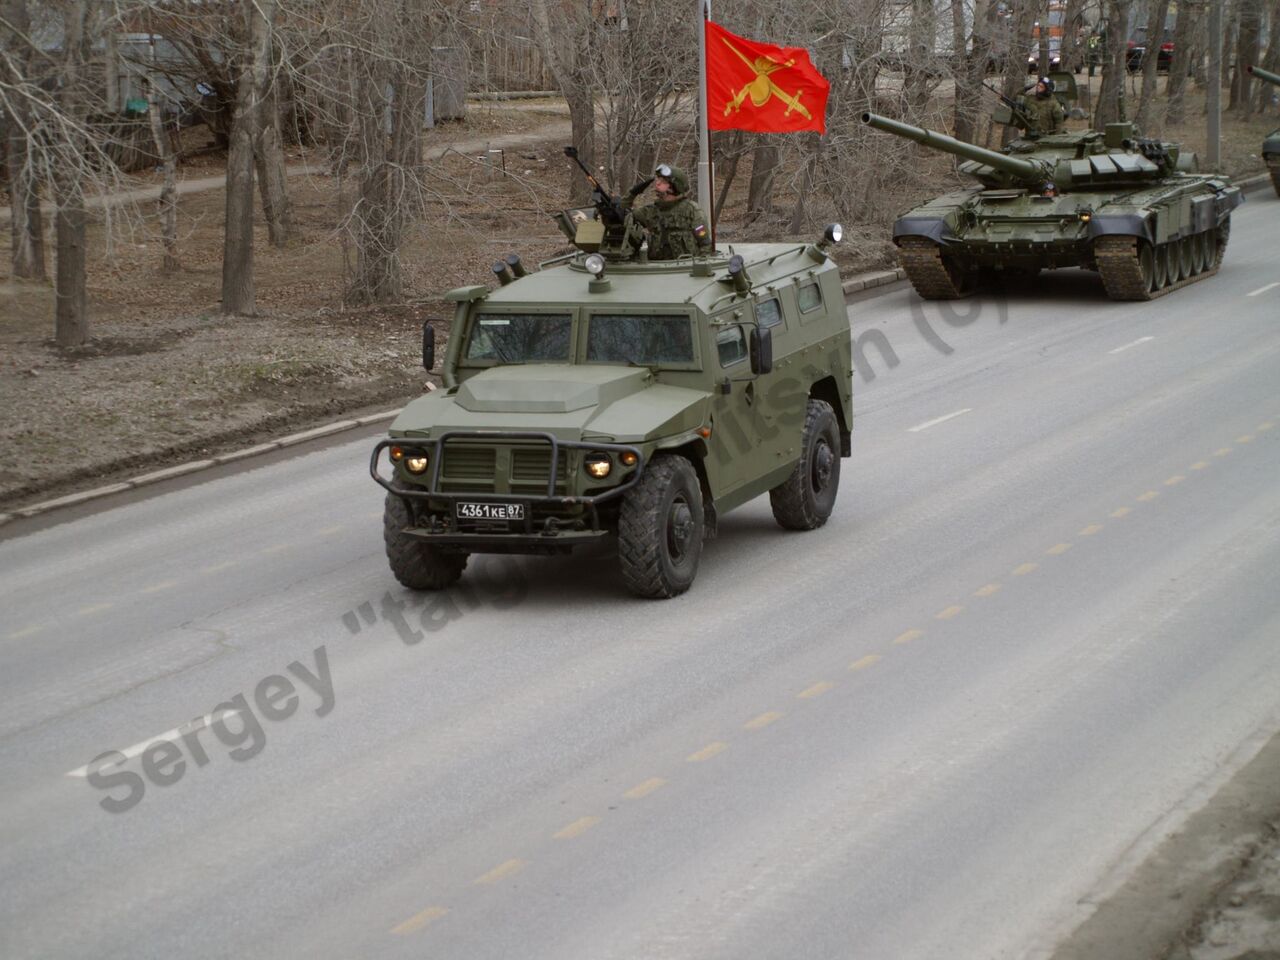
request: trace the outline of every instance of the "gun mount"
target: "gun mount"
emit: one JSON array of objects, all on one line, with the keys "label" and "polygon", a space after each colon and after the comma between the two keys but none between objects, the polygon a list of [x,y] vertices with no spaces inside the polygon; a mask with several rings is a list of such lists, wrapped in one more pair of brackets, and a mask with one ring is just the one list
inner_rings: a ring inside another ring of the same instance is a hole
[{"label": "gun mount", "polygon": [[554,215],[555,222],[578,249],[588,253],[600,253],[608,260],[627,260],[633,258],[643,243],[643,231],[633,222],[620,197],[612,193],[593,175],[580,158],[575,147],[565,146],[564,155],[575,162],[592,188],[592,207],[567,210]]}]

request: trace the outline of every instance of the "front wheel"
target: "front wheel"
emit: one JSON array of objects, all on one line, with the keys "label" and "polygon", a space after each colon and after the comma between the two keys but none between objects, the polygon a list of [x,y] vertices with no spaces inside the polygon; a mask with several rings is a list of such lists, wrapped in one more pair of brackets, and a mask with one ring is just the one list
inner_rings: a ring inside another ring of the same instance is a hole
[{"label": "front wheel", "polygon": [[633,488],[623,497],[619,519],[619,557],[624,581],[631,592],[645,598],[669,598],[687,591],[695,578],[703,544],[704,510],[699,480],[691,462],[680,456],[659,456],[652,461]]},{"label": "front wheel", "polygon": [[446,552],[418,538],[406,534],[404,529],[412,524],[411,513],[404,499],[393,493],[388,493],[384,507],[384,540],[390,567],[397,580],[405,587],[415,590],[437,590],[446,588],[459,580],[467,563],[468,555],[464,552]]},{"label": "front wheel", "polygon": [[838,422],[830,403],[810,398],[807,408],[801,447],[801,456],[790,476],[781,484],[770,491],[770,502],[775,519],[783,528],[793,530],[810,530],[822,526],[832,513],[839,485],[841,442]]}]

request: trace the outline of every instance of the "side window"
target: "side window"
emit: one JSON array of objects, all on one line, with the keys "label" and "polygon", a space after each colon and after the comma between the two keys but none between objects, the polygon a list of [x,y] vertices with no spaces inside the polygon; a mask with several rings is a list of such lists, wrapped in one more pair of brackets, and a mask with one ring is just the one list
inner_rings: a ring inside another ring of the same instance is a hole
[{"label": "side window", "polygon": [[798,298],[799,308],[802,313],[808,313],[822,306],[822,297],[820,288],[818,283],[815,281],[801,286],[798,291]]},{"label": "side window", "polygon": [[719,361],[722,368],[726,368],[747,358],[747,346],[742,326],[734,325],[722,330],[718,333],[716,339]]},{"label": "side window", "polygon": [[782,316],[778,298],[774,298],[756,302],[756,316],[759,323],[762,327],[772,327],[781,324]]}]

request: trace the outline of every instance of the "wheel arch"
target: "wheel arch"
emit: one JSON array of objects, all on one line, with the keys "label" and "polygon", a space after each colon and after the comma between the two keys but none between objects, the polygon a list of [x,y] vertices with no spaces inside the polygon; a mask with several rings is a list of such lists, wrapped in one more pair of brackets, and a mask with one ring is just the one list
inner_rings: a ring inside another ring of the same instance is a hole
[{"label": "wheel arch", "polygon": [[851,426],[850,417],[841,396],[838,384],[833,376],[827,376],[813,383],[810,388],[809,398],[827,402],[832,408],[836,416],[839,427],[841,443],[841,458],[851,457]]}]

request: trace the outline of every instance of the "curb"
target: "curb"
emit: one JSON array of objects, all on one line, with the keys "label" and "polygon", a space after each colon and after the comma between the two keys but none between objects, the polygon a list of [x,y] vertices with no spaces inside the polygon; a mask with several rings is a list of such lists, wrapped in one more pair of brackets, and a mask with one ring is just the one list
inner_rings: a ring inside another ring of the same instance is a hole
[{"label": "curb", "polygon": [[905,279],[905,272],[901,267],[895,269],[865,274],[842,282],[842,289],[846,295],[889,284]]}]

